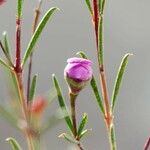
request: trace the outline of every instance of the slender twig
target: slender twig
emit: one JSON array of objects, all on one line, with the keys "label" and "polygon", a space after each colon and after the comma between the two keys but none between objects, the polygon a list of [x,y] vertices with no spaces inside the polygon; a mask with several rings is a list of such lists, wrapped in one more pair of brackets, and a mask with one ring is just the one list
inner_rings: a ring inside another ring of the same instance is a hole
[{"label": "slender twig", "polygon": [[95,28],[96,44],[97,48],[98,50],[98,30],[99,16],[98,7],[97,0],[93,0],[94,12],[94,16],[93,16]]},{"label": "slender twig", "polygon": [[22,129],[25,133],[27,140],[29,150],[34,150],[32,139],[32,136],[30,132],[30,128],[29,130],[30,126],[28,120],[28,112],[27,105],[24,93],[24,90],[22,78],[22,73],[18,73],[15,71],[14,73],[16,78],[17,84],[19,95],[20,100],[22,109],[23,116],[24,122],[25,120],[25,125],[23,129]]},{"label": "slender twig", "polygon": [[105,117],[107,125],[109,128],[111,126],[112,116],[111,117],[110,107],[108,94],[108,90],[107,86],[106,77],[105,73],[104,68],[102,65],[100,68],[100,77],[102,90],[102,94],[104,102],[105,108]]},{"label": "slender twig", "polygon": [[[102,89],[102,94],[104,102],[105,108],[105,118],[107,122],[107,123],[110,127],[111,116],[110,115],[110,108],[109,101],[108,90],[107,86],[106,77],[103,61],[100,61],[98,57],[99,68],[100,76],[101,85]],[[99,41],[98,42],[99,36],[99,32],[98,34],[99,28],[98,30],[99,22],[100,24],[100,29],[102,24],[103,26],[103,21],[101,24],[99,21],[99,19],[102,19],[100,15],[101,15],[103,14],[99,13],[97,0],[93,0],[94,11],[94,15],[95,31],[96,38],[97,52],[99,58],[100,53],[99,55],[100,51],[104,51],[102,50],[99,49]],[[103,40],[102,37],[100,40],[104,41]],[[102,49],[103,47],[104,46],[100,46]],[[100,34],[103,36],[101,32]]]},{"label": "slender twig", "polygon": [[[103,18],[103,13],[105,4],[105,0],[103,0],[102,4],[102,8],[98,8],[98,4],[97,0],[93,0],[94,16],[95,34],[96,38],[97,54],[99,67],[100,79],[101,84],[102,94],[103,99],[105,108],[105,114],[104,118],[106,125],[110,141],[110,144],[111,150],[116,150],[116,145],[115,132],[114,128],[113,119],[112,113],[110,108],[109,99],[107,83],[106,77],[104,64],[103,57],[103,48],[104,50],[103,43],[103,23],[104,25]],[[99,7],[101,6],[100,4]]]},{"label": "slender twig", "polygon": [[[28,68],[28,76],[27,80],[28,78],[27,83],[27,102],[29,102],[30,89],[31,81],[32,70],[32,66],[33,52],[30,56]],[[40,9],[42,4],[42,0],[39,0],[39,3],[36,9],[35,8],[35,12],[33,22],[32,29],[32,33],[34,33],[38,24],[39,19],[40,15]]]},{"label": "slender twig", "polygon": [[84,150],[83,145],[82,147],[81,143],[78,143],[78,146],[80,150]]},{"label": "slender twig", "polygon": [[77,135],[77,130],[76,117],[76,105],[75,104],[77,95],[75,95],[71,93],[69,94],[70,98],[70,103],[71,111],[71,115],[73,126],[73,132],[75,139]]},{"label": "slender twig", "polygon": [[149,147],[150,149],[150,136],[145,144],[144,149],[144,150],[148,150]]},{"label": "slender twig", "polygon": [[78,144],[77,145],[80,150],[84,150],[83,146],[81,145],[80,140],[78,137],[77,131],[77,127],[76,112],[76,101],[77,95],[74,95],[74,94],[70,92],[69,94],[70,100],[71,114],[72,121],[73,125],[73,133],[74,137],[78,142]]},{"label": "slender twig", "polygon": [[32,136],[30,132],[30,127],[28,119],[28,112],[27,103],[24,92],[24,87],[22,74],[21,59],[21,17],[19,14],[16,19],[16,64],[14,68],[14,73],[16,78],[17,84],[19,95],[20,100],[21,104],[22,112],[24,121],[25,121],[23,129],[22,129],[25,133],[25,134],[27,141],[29,150],[34,150],[33,142],[32,140]]},{"label": "slender twig", "polygon": [[17,73],[20,73],[22,71],[21,66],[21,18],[17,18],[16,21],[16,64],[15,69]]}]

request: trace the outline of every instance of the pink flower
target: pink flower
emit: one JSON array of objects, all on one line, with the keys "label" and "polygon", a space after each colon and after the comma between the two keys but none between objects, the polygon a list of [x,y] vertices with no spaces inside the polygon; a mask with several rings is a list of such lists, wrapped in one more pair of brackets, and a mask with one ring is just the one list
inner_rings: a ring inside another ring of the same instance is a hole
[{"label": "pink flower", "polygon": [[0,5],[1,5],[5,2],[7,1],[5,0],[0,0]]},{"label": "pink flower", "polygon": [[74,94],[76,94],[82,89],[83,89],[86,84],[92,77],[93,72],[92,69],[91,64],[92,66],[92,62],[89,60],[81,58],[79,58],[73,57],[75,58],[71,58],[67,60],[68,63],[64,71],[64,74],[69,85],[71,90]]}]

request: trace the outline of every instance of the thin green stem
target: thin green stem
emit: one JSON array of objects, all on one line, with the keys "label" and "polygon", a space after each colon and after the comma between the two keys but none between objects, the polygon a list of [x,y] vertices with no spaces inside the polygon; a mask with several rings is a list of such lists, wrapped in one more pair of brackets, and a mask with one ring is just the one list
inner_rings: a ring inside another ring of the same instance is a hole
[{"label": "thin green stem", "polygon": [[16,25],[16,64],[14,68],[14,73],[16,78],[18,91],[20,100],[20,106],[21,106],[24,124],[24,126],[22,128],[23,132],[24,132],[26,137],[29,150],[34,150],[33,139],[30,127],[29,118],[28,108],[27,105],[27,101],[25,97],[24,90],[23,77],[23,71],[21,65],[21,33],[22,21],[21,17],[22,11],[22,5],[23,1],[22,0],[18,0],[17,10]]},{"label": "thin green stem", "polygon": [[21,105],[22,109],[23,116],[25,123],[26,126],[23,129],[24,132],[26,137],[29,150],[35,150],[33,144],[32,134],[30,132],[30,127],[28,119],[28,113],[26,100],[24,95],[24,91],[22,77],[22,72],[20,73],[13,72],[15,73],[15,75],[17,82],[18,91]]},{"label": "thin green stem", "polygon": [[80,150],[84,150],[84,149],[81,144],[78,137],[77,131],[77,127],[76,114],[76,106],[75,102],[76,104],[76,99],[78,95],[74,95],[74,94],[70,92],[69,94],[70,98],[70,103],[71,111],[71,115],[73,126],[73,133],[74,137],[78,142],[78,144],[77,145]]},{"label": "thin green stem", "polygon": [[99,67],[100,80],[101,84],[102,94],[103,99],[105,108],[105,113],[104,118],[108,133],[110,141],[110,144],[111,150],[116,150],[116,143],[115,132],[114,128],[113,121],[112,113],[109,101],[109,97],[107,83],[106,75],[105,71],[104,60],[104,52],[103,54],[104,48],[104,29],[103,31],[104,25],[104,14],[105,0],[99,0],[99,4],[97,1],[98,0],[93,0],[94,16],[94,24],[96,40],[97,54],[98,63]]},{"label": "thin green stem", "polygon": [[114,125],[112,125],[109,130],[108,133],[109,131],[109,135],[110,149],[113,150],[117,150],[116,140],[115,133]]},{"label": "thin green stem", "polygon": [[76,105],[75,104],[77,95],[75,95],[71,93],[69,94],[70,96],[70,103],[71,111],[71,115],[73,126],[73,134],[76,139],[77,133],[77,129],[76,116]]}]

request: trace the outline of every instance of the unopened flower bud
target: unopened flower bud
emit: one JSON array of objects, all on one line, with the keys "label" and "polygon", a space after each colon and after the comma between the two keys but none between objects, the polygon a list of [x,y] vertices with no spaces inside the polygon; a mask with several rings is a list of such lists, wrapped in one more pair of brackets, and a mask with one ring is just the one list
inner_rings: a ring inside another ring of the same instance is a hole
[{"label": "unopened flower bud", "polygon": [[77,94],[83,89],[89,80],[91,80],[93,72],[91,66],[92,62],[89,60],[81,58],[79,58],[73,57],[75,58],[71,58],[67,60],[67,64],[68,63],[64,71],[64,75],[66,79],[72,93],[76,95]]}]

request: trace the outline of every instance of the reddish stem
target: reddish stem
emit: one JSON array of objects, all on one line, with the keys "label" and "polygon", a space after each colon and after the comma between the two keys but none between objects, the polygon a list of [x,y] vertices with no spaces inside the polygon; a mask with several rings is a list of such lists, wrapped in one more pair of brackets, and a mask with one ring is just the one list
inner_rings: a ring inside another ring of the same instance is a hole
[{"label": "reddish stem", "polygon": [[95,30],[96,42],[97,50],[98,48],[98,31],[99,17],[99,13],[97,0],[93,0],[94,14],[93,18],[94,20]]},{"label": "reddish stem", "polygon": [[[104,65],[99,63],[100,78],[101,82],[102,92],[103,97],[105,106],[105,115],[106,115],[105,117],[108,128],[109,127],[111,123],[112,119],[110,111],[109,101],[108,94],[106,79],[106,77],[104,69]],[[100,18],[99,13],[98,4],[97,0],[93,0],[94,16],[93,16],[95,28],[96,43],[97,49],[97,53],[99,53],[98,50],[99,49],[98,46],[99,40],[98,42],[99,36],[98,38],[99,34],[98,32],[99,28],[98,30],[99,26],[99,18],[100,20],[99,16]]]},{"label": "reddish stem", "polygon": [[102,94],[104,102],[105,108],[105,120],[108,128],[110,128],[113,120],[112,121],[112,116],[109,103],[108,89],[107,86],[106,77],[104,69],[104,67],[105,66],[101,65],[100,70],[100,77],[102,90]]},{"label": "reddish stem", "polygon": [[150,146],[150,136],[144,147],[144,150],[148,150],[148,149]]},{"label": "reddish stem", "polygon": [[16,64],[15,69],[17,73],[20,73],[22,71],[21,66],[21,20],[22,19],[18,18],[16,20]]}]

